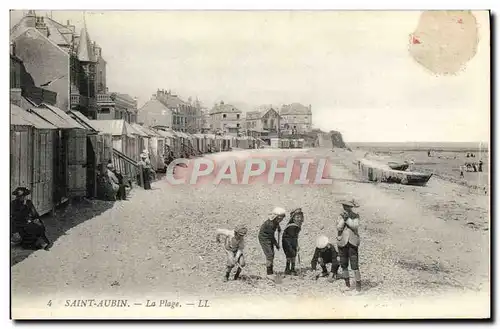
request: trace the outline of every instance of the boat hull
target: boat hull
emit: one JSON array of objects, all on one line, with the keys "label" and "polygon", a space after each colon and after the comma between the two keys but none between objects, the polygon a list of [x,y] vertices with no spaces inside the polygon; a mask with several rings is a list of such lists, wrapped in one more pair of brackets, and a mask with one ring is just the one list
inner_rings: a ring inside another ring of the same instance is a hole
[{"label": "boat hull", "polygon": [[425,186],[433,174],[420,173],[397,170],[392,169],[390,166],[370,160],[363,159],[358,161],[358,168],[361,176],[369,181],[377,182],[392,183],[417,186]]}]

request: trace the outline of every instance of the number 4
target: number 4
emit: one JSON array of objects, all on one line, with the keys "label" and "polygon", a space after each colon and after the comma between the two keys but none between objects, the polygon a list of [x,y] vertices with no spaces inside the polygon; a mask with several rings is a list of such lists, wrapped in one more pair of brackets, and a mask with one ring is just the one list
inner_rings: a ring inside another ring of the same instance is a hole
[{"label": "number 4", "polygon": [[52,300],[49,300],[47,304],[49,307],[52,306]]}]

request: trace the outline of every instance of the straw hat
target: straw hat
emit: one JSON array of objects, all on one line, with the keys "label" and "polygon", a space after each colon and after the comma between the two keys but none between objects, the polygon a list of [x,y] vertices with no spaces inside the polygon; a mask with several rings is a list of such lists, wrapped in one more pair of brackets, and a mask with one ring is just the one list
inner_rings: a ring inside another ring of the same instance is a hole
[{"label": "straw hat", "polygon": [[286,215],[286,213],[285,209],[284,209],[280,207],[275,207],[272,212],[273,215],[278,216],[282,215]]},{"label": "straw hat", "polygon": [[108,163],[107,166],[108,169],[113,169],[114,167],[112,163]]},{"label": "straw hat", "polygon": [[326,247],[327,246],[329,241],[327,236],[322,235],[318,237],[316,241],[316,246],[318,249],[322,249]]},{"label": "straw hat", "polygon": [[25,187],[17,187],[13,192],[12,194],[19,197],[22,196],[26,196],[31,194],[29,193],[31,193],[29,189]]},{"label": "straw hat", "polygon": [[140,156],[142,158],[147,158],[147,154],[145,153],[141,153]]}]

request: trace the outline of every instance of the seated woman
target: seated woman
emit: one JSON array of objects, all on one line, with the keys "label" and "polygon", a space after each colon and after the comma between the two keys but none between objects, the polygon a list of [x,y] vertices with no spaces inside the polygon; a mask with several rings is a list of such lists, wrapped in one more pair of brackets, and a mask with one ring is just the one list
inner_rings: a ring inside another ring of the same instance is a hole
[{"label": "seated woman", "polygon": [[13,235],[17,237],[23,247],[29,249],[42,249],[49,250],[52,244],[47,237],[45,227],[38,214],[31,200],[25,198],[30,194],[30,190],[24,187],[18,187],[13,193],[17,198],[11,202],[11,226]]}]

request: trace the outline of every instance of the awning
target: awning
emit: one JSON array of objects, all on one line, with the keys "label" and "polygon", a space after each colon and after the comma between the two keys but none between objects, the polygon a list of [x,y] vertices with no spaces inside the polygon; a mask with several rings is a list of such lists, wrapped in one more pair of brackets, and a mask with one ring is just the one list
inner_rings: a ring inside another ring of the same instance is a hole
[{"label": "awning", "polygon": [[16,125],[31,126],[38,129],[49,129],[53,130],[57,129],[57,127],[46,121],[38,116],[27,111],[11,103],[10,108],[10,125]]}]

